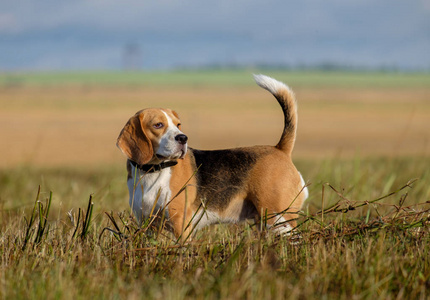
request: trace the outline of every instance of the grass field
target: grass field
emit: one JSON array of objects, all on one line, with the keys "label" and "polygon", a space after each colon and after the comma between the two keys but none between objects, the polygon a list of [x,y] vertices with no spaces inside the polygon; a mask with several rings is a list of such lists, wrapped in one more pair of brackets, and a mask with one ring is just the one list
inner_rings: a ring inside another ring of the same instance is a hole
[{"label": "grass field", "polygon": [[[85,73],[80,76],[73,74],[20,75],[19,85],[6,84],[9,75],[3,75],[0,81],[0,99],[2,107],[0,114],[0,138],[5,142],[0,145],[0,167],[9,167],[21,164],[44,166],[82,166],[116,163],[124,159],[114,144],[118,133],[129,117],[144,107],[169,107],[179,111],[185,132],[189,135],[191,145],[196,148],[214,149],[257,144],[276,144],[282,130],[282,113],[273,97],[255,85],[251,75],[252,71],[189,73],[155,74],[150,81],[151,74],[125,74],[123,79],[119,73],[109,74]],[[406,74],[326,73],[313,72],[287,73],[274,72],[269,74],[290,84],[296,93],[299,103],[299,130],[295,157],[318,158],[363,155],[414,155],[428,155],[430,151],[430,133],[428,122],[430,111],[430,75],[420,74]]]},{"label": "grass field", "polygon": [[430,80],[428,73],[405,73],[367,72],[354,72],[334,71],[330,72],[318,71],[281,71],[254,69],[237,70],[207,70],[197,71],[189,70],[162,72],[106,72],[32,73],[12,73],[0,74],[0,86],[6,87],[27,86],[49,87],[58,86],[89,86],[93,85],[114,86],[140,86],[199,87],[203,86],[222,87],[254,86],[254,82],[249,78],[252,73],[266,73],[295,87],[345,87],[349,88],[356,87],[360,88],[407,87],[420,88],[429,86]]},{"label": "grass field", "polygon": [[[180,244],[167,232],[145,226],[139,229],[129,213],[124,159],[115,145],[116,137],[127,119],[139,109],[150,106],[175,108],[182,117],[183,130],[188,134],[192,146],[205,149],[276,143],[282,129],[282,115],[277,103],[270,95],[253,84],[251,71],[230,71],[154,73],[4,74],[0,76],[0,154],[0,299],[73,299],[80,298],[109,299],[204,299],[428,299],[430,295],[430,145],[430,75],[424,74],[285,72],[264,72],[288,83],[295,90],[299,103],[299,131],[294,156],[297,167],[309,183],[310,197],[305,206],[298,230],[302,238],[278,237],[258,230],[259,224],[222,225],[206,228],[185,244]],[[90,195],[93,206],[88,210]]]}]

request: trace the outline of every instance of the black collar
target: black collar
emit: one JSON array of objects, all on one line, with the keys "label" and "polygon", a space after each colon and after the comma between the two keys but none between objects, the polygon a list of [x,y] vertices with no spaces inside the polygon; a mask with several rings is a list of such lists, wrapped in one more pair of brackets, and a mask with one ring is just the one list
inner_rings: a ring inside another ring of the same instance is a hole
[{"label": "black collar", "polygon": [[159,164],[150,164],[140,165],[133,161],[129,160],[132,165],[142,171],[147,173],[151,173],[161,171],[162,169],[174,166],[177,164],[177,161],[169,161],[163,162]]}]

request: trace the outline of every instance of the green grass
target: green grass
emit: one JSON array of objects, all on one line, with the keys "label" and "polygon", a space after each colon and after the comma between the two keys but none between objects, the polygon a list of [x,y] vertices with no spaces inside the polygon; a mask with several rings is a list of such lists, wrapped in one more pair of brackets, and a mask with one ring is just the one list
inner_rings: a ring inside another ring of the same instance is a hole
[{"label": "green grass", "polygon": [[[223,225],[213,226],[197,232],[193,240],[183,245],[177,243],[170,234],[157,228],[150,233],[148,227],[139,228],[129,214],[125,169],[116,167],[90,170],[76,169],[37,169],[19,168],[0,171],[0,299],[190,299],[396,299],[424,299],[430,297],[430,185],[430,157],[408,158],[364,158],[318,161],[310,160],[298,161],[297,166],[306,179],[310,180],[310,198],[306,206],[298,230],[302,236],[298,242],[288,237],[276,237],[267,232],[260,232],[248,224],[229,226]],[[84,224],[90,194],[94,209],[89,224]],[[49,213],[47,209],[51,190],[53,193]],[[37,234],[40,223],[45,229],[42,234]],[[79,207],[83,213],[79,223],[77,219]],[[37,198],[39,184],[42,191]],[[33,225],[28,224],[34,214]]]},{"label": "green grass", "polygon": [[222,87],[247,86],[254,84],[251,75],[253,73],[263,73],[274,77],[296,87],[321,87],[370,88],[421,87],[425,88],[430,85],[430,73],[362,72],[332,71],[328,72],[320,71],[283,71],[259,69],[245,69],[243,70],[226,70],[176,71],[162,72],[158,71],[150,72],[58,72],[32,73],[6,73],[0,74],[0,87],[29,86],[51,86],[72,85],[89,86],[93,85],[120,86],[218,86]]}]

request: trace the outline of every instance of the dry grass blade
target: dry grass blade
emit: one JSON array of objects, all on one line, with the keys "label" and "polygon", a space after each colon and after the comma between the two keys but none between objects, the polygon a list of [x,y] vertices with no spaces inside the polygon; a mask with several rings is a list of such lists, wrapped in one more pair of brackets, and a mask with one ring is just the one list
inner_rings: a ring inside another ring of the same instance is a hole
[{"label": "dry grass blade", "polygon": [[115,230],[112,229],[108,227],[103,228],[99,236],[99,240],[100,240],[105,230],[109,231],[114,234],[115,238],[119,241],[123,241],[122,240],[127,238],[127,236],[122,233],[113,216],[113,212],[110,213],[112,214],[108,214],[106,211],[105,213],[114,226],[115,228]]},{"label": "dry grass blade", "polygon": [[404,185],[398,189],[385,195],[372,200],[361,201],[363,202],[359,204],[353,204],[353,202],[345,197],[345,196],[334,188],[331,184],[327,183],[325,185],[329,186],[340,198],[348,203],[347,207],[345,208],[338,208],[341,206],[340,201],[337,202],[328,208],[318,211],[315,215],[321,215],[333,212],[346,212],[350,210],[354,210],[363,206],[365,206],[382,200],[394,195],[398,193],[406,188],[412,188],[413,183],[417,181],[419,179],[414,179],[410,180]]},{"label": "dry grass blade", "polygon": [[93,210],[93,205],[94,205],[92,201],[92,195],[90,195],[84,221],[83,220],[82,231],[80,235],[81,239],[85,239],[88,233],[90,227],[92,214]]},{"label": "dry grass blade", "polygon": [[38,201],[39,213],[39,223],[38,228],[34,242],[34,244],[39,244],[42,240],[47,224],[47,220],[52,200],[52,190],[48,199],[46,203],[45,209],[44,207],[40,201]]},{"label": "dry grass blade", "polygon": [[[36,197],[35,203],[31,214],[30,220],[27,222],[26,223],[26,231],[24,241],[22,248],[24,251],[27,246],[29,240],[30,240],[32,233],[32,227],[34,223],[35,219],[35,216],[36,206],[38,202],[40,196],[40,192],[41,188],[39,184],[38,191]],[[24,219],[26,222],[25,216]]]}]

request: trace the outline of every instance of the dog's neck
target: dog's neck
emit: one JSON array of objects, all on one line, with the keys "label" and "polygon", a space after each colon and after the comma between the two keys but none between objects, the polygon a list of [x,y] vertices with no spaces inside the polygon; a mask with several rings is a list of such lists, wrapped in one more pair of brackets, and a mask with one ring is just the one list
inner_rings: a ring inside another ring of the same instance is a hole
[{"label": "dog's neck", "polygon": [[168,168],[174,166],[179,162],[175,161],[170,161],[162,162],[159,164],[149,164],[141,165],[131,160],[130,159],[130,163],[136,168],[143,172],[147,173],[151,173],[158,172],[166,168]]}]

